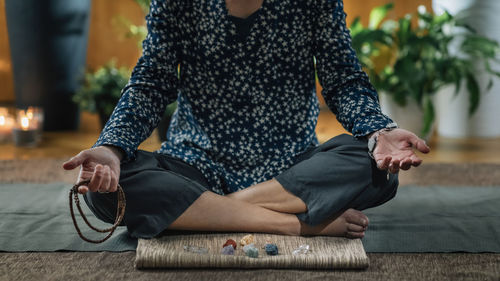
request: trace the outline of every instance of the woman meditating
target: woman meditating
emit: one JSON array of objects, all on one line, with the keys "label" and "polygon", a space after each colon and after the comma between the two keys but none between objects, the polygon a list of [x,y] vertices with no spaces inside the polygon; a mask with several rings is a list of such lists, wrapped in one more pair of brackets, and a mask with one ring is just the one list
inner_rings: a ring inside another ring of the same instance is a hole
[{"label": "woman meditating", "polygon": [[[381,113],[376,92],[361,68],[352,47],[341,0],[153,0],[147,18],[148,34],[143,44],[144,50],[114,111],[93,148],[83,151],[63,164],[67,170],[81,167],[78,180],[91,179],[89,184],[78,187],[89,207],[99,219],[112,223],[115,218],[118,182],[123,188],[128,202],[123,222],[133,237],[152,238],[165,230],[261,232],[291,235],[324,235],[360,238],[364,236],[369,220],[360,210],[380,205],[394,197],[398,186],[397,172],[422,163],[413,150],[429,152],[425,142],[412,133],[396,127],[392,120]],[[315,89],[315,68],[318,75],[326,102],[341,123],[352,135],[340,135],[319,146],[315,133],[319,109]],[[158,124],[168,104],[176,100],[178,105],[168,131],[167,139],[155,153],[137,150],[138,145],[147,138]]]}]

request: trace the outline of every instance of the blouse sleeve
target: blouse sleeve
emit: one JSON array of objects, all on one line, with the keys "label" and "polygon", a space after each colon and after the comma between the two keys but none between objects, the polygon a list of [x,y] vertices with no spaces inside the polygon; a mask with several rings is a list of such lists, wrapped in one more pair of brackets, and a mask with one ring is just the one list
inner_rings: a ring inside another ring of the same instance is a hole
[{"label": "blouse sleeve", "polygon": [[123,161],[125,162],[134,159],[137,148],[146,138],[150,136],[155,127],[159,124],[167,105],[176,99],[178,90],[178,78],[177,69],[179,61],[179,48],[178,44],[180,35],[176,21],[175,4],[170,1],[152,0],[149,13],[146,18],[148,33],[143,43],[143,52],[134,69],[128,83],[124,89],[117,105],[94,146],[107,145],[112,145],[123,149],[126,155]]},{"label": "blouse sleeve", "polygon": [[317,73],[319,81],[323,88],[322,94],[326,103],[346,130],[352,132],[355,137],[360,137],[385,127],[394,121],[382,113],[378,101],[377,92],[371,84],[366,74],[362,69],[351,44],[351,38],[345,22],[345,15],[342,0],[318,0],[315,5],[316,13],[316,23],[313,42]]}]

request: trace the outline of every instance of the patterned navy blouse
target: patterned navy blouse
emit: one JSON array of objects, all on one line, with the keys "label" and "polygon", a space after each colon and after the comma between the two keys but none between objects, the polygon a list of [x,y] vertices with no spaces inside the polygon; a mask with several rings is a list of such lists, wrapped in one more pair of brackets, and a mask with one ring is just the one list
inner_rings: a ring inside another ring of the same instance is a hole
[{"label": "patterned navy blouse", "polygon": [[[220,194],[226,194],[272,178],[295,163],[296,156],[317,143],[315,128],[319,111],[315,88],[315,59],[319,80],[324,89],[322,93],[328,105],[345,128],[359,138],[386,126],[393,121],[381,113],[375,90],[362,70],[351,46],[350,35],[345,23],[345,15],[342,0],[264,0],[262,7],[254,13],[249,34],[241,41],[234,22],[226,9],[225,0],[153,0],[147,22],[149,34],[143,43],[143,54],[137,64],[117,106],[95,145],[113,145],[122,148],[127,154],[125,161],[133,160],[138,145],[148,137],[159,122],[167,105],[177,99],[178,108],[173,117],[167,136],[159,151],[185,161],[202,171],[209,183],[208,188]],[[177,70],[180,63],[180,76]]]}]

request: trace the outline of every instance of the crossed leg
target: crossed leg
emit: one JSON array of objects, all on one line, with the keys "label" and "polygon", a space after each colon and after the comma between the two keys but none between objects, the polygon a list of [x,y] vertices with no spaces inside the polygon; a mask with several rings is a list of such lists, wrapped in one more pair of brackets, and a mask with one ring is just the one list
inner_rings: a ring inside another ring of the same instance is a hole
[{"label": "crossed leg", "polygon": [[368,224],[368,218],[357,210],[349,209],[340,214],[332,214],[332,218],[314,227],[300,221],[294,214],[307,211],[306,204],[299,198],[286,191],[280,183],[274,179],[253,186],[226,196],[221,196],[211,192],[205,192],[180,216],[170,225],[168,229],[207,231],[232,231],[261,232],[291,235],[316,235],[339,236],[354,238],[362,238]]},{"label": "crossed leg", "polygon": [[[307,208],[306,204],[298,197],[286,190],[275,178],[274,179],[261,183],[228,195],[228,197],[248,202],[277,212],[294,214],[306,212]],[[355,238],[362,238],[369,222],[368,218],[361,212],[353,209],[349,209],[339,214],[332,214],[331,218],[316,226],[312,226],[302,223],[301,234],[306,235],[318,235],[341,236]]]}]

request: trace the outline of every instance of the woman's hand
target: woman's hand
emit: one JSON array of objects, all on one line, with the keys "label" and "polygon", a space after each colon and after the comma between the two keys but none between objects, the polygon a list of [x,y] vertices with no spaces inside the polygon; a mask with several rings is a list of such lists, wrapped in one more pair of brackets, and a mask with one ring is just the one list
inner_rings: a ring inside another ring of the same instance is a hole
[{"label": "woman's hand", "polygon": [[424,153],[430,152],[430,148],[426,145],[425,141],[421,139],[414,134],[404,129],[395,129],[391,131],[381,132],[378,138],[376,146],[373,153],[378,168],[382,170],[387,170],[391,173],[397,173],[400,169],[407,170],[411,168],[411,166],[418,166],[423,162],[415,153],[414,149]]},{"label": "woman's hand", "polygon": [[84,194],[89,191],[96,192],[114,192],[117,190],[117,186],[120,173],[120,161],[122,157],[122,153],[118,148],[107,146],[100,146],[95,148],[84,150],[64,163],[63,164],[63,168],[67,170],[71,170],[81,165],[81,167],[77,182],[90,179],[90,183],[79,187],[78,192]]}]

